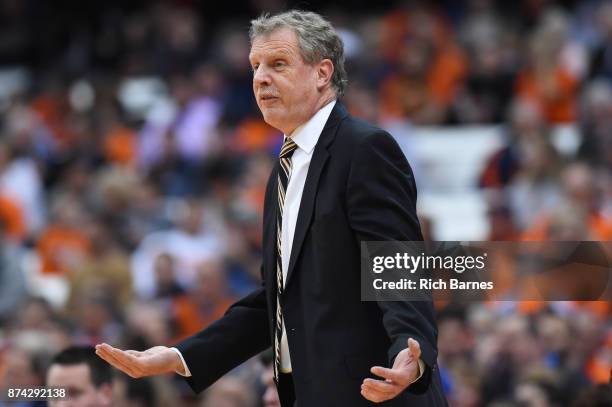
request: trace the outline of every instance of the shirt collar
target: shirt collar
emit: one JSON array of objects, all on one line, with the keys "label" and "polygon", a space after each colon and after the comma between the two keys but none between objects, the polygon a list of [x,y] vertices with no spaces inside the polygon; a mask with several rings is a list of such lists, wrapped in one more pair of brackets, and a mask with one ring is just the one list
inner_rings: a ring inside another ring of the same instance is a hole
[{"label": "shirt collar", "polygon": [[310,154],[314,148],[337,100],[333,100],[319,110],[305,123],[297,127],[293,132],[291,137],[298,147],[307,153]]}]

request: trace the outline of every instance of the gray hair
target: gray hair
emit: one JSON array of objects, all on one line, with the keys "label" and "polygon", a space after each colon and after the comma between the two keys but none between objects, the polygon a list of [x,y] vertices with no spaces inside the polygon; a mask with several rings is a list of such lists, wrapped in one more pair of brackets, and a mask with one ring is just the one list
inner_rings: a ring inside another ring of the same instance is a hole
[{"label": "gray hair", "polygon": [[306,11],[293,10],[274,15],[264,14],[256,19],[252,20],[249,35],[251,43],[259,36],[268,34],[280,28],[287,27],[295,32],[303,60],[309,64],[317,63],[325,59],[330,59],[334,67],[332,78],[332,85],[338,97],[343,95],[348,81],[344,65],[344,48],[342,40],[329,21],[316,13]]}]

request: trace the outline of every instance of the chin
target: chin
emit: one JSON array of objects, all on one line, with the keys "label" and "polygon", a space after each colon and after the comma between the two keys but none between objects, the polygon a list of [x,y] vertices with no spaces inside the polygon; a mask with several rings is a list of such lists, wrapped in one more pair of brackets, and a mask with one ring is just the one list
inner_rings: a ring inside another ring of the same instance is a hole
[{"label": "chin", "polygon": [[269,125],[275,128],[280,130],[282,126],[280,126],[282,114],[279,112],[274,112],[270,111],[270,109],[265,110],[267,111],[262,110],[262,114],[265,122]]}]

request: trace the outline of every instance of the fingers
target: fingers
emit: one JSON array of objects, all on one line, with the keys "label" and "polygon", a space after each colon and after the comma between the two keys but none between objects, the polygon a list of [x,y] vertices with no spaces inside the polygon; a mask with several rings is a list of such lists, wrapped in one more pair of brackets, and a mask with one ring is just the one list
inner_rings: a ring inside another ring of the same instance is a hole
[{"label": "fingers", "polygon": [[128,354],[107,344],[96,345],[96,354],[113,366],[127,374],[131,377],[136,378],[142,377],[144,375],[141,367],[135,357]]},{"label": "fingers", "polygon": [[114,358],[110,352],[105,346],[97,345],[96,348],[96,354],[101,358],[114,367],[118,369],[131,376],[132,372],[128,368],[124,366],[118,361]]},{"label": "fingers", "polygon": [[418,342],[410,337],[407,342],[407,349],[402,351],[396,360],[397,368],[392,369],[376,366],[371,368],[371,372],[376,375],[385,379],[385,381],[366,378],[363,382],[361,388],[361,393],[363,397],[370,401],[378,403],[394,398],[404,390],[410,384],[411,370],[421,356],[421,350]]},{"label": "fingers", "polygon": [[125,365],[115,357],[111,351],[112,347],[106,344],[96,345],[96,354],[114,367],[133,377],[135,373],[130,367]]},{"label": "fingers", "polygon": [[421,357],[421,353],[420,344],[414,339],[409,337],[408,342],[408,347],[411,354],[414,359],[417,360]]},{"label": "fingers", "polygon": [[396,369],[392,369],[376,366],[371,368],[371,372],[376,375],[400,385],[407,385],[407,380],[404,374],[400,371]]},{"label": "fingers", "polygon": [[367,378],[363,382],[361,388],[361,393],[364,398],[374,402],[382,402],[396,397],[401,391],[402,387],[394,383]]}]

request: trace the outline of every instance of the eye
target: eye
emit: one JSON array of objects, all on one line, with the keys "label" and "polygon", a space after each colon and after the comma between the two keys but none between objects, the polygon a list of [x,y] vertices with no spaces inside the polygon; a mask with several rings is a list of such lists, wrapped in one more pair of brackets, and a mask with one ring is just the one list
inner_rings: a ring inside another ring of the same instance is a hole
[{"label": "eye", "polygon": [[285,61],[281,60],[278,60],[274,62],[274,68],[282,68],[286,65]]},{"label": "eye", "polygon": [[259,64],[253,64],[251,67],[251,68],[253,72],[254,73],[257,69],[259,66]]}]

